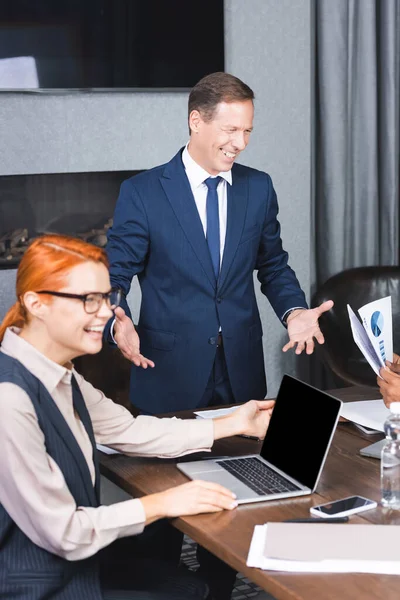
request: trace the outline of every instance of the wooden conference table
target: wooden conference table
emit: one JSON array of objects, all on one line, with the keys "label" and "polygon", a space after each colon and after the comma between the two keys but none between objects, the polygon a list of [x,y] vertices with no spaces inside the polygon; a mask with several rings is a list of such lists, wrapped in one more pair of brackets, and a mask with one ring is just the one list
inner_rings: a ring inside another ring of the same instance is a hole
[{"label": "wooden conference table", "polygon": [[[398,600],[400,596],[400,577],[393,575],[355,574],[302,574],[267,571],[246,567],[246,560],[254,526],[265,522],[308,517],[310,506],[355,494],[363,495],[380,502],[380,487],[379,460],[360,456],[358,450],[382,438],[383,434],[364,435],[351,423],[339,423],[317,490],[314,494],[305,497],[243,505],[232,511],[177,518],[171,521],[173,525],[270,593],[278,600],[284,599],[299,600],[355,600]],[[103,475],[135,497],[157,492],[185,482],[187,478],[175,467],[176,461],[171,459],[132,458],[119,455],[101,455],[101,468]],[[260,442],[237,437],[215,442],[213,453],[219,455],[234,455],[258,452]],[[379,507],[361,515],[351,516],[351,523],[400,524],[400,513]],[[351,387],[329,392],[344,401],[379,398],[379,389]],[[192,413],[188,411],[178,416],[191,417]]]}]

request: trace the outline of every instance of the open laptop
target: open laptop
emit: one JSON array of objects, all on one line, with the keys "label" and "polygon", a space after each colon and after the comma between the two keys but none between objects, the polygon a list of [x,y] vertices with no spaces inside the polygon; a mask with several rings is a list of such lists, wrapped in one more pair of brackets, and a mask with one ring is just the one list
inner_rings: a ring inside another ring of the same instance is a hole
[{"label": "open laptop", "polygon": [[342,402],[338,399],[285,373],[281,383],[268,429],[259,454],[228,458],[210,459],[180,463],[176,466],[191,479],[199,479],[219,483],[235,493],[239,504],[292,497],[310,494],[316,489],[338,421]]}]

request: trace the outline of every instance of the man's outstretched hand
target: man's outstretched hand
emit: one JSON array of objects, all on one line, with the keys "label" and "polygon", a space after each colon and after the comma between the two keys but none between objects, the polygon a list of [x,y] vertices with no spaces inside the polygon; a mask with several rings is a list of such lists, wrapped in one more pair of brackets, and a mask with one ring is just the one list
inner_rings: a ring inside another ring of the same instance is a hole
[{"label": "man's outstretched hand", "polygon": [[317,307],[312,309],[301,309],[295,310],[287,317],[287,326],[289,338],[289,342],[282,349],[284,352],[296,346],[295,354],[301,354],[305,348],[307,354],[312,354],[314,350],[314,337],[319,344],[323,344],[325,340],[319,326],[318,319],[323,313],[331,309],[334,304],[332,300],[328,300]]},{"label": "man's outstretched hand", "polygon": [[114,330],[113,334],[115,341],[123,356],[132,362],[137,366],[145,369],[149,366],[154,367],[155,365],[153,361],[143,356],[140,352],[140,340],[132,321],[121,307],[117,307],[114,312],[115,317]]}]

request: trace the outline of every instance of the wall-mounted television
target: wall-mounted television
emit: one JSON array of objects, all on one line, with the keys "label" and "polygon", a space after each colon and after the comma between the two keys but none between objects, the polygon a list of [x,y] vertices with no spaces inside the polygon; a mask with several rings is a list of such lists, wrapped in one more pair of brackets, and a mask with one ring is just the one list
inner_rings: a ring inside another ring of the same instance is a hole
[{"label": "wall-mounted television", "polygon": [[155,90],[188,90],[207,73],[224,70],[224,27],[223,0],[101,0],[0,0],[0,91],[27,91],[32,92],[72,90],[104,91]]}]

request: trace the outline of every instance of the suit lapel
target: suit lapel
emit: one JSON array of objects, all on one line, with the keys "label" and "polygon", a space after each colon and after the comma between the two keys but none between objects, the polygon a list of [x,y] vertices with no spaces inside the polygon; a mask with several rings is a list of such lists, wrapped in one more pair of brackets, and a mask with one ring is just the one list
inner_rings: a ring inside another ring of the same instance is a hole
[{"label": "suit lapel", "polygon": [[160,179],[162,187],[181,226],[199,261],[212,287],[216,289],[216,282],[211,259],[203,228],[193,195],[183,165],[180,151],[166,166],[163,174]]},{"label": "suit lapel", "polygon": [[227,184],[227,227],[224,251],[220,275],[218,283],[218,289],[220,293],[225,283],[237,249],[242,234],[248,203],[248,181],[247,177],[239,176],[234,166],[232,170],[232,185]]}]

